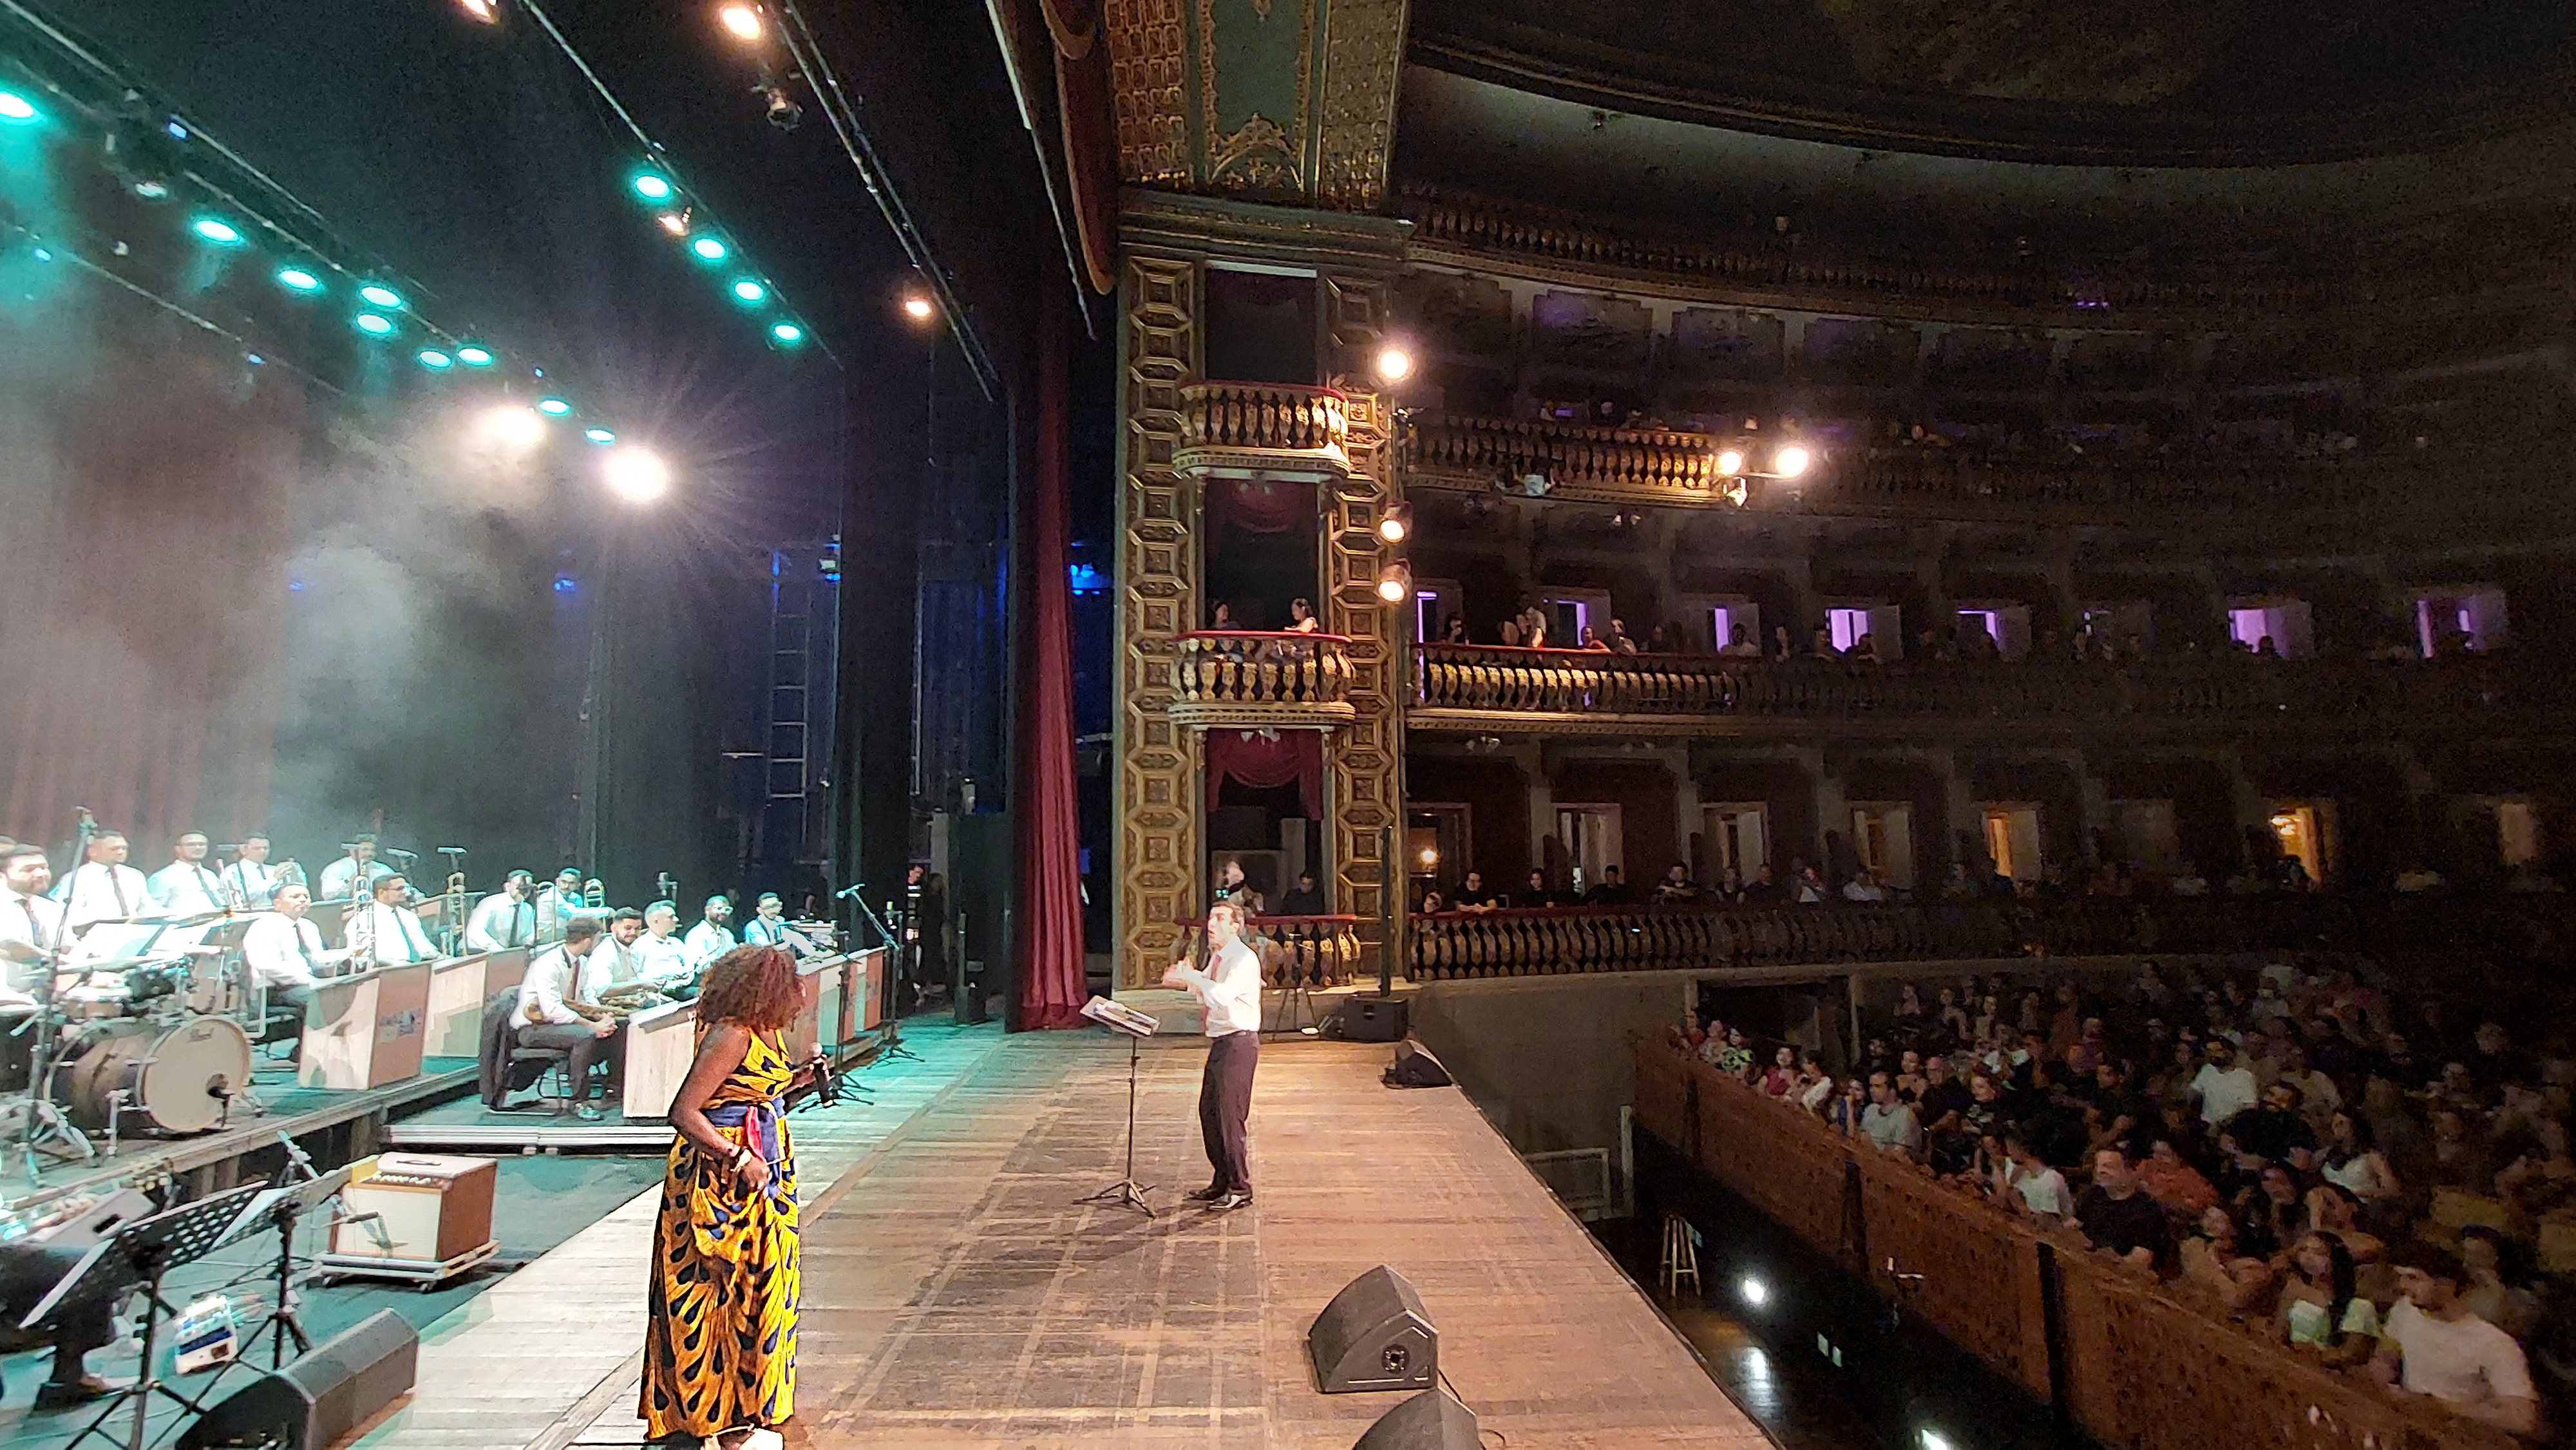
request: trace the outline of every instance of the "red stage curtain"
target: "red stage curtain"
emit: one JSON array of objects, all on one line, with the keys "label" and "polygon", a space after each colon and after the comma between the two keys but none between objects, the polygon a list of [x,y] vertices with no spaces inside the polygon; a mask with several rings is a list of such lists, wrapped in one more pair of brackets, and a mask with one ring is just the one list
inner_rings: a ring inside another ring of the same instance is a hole
[{"label": "red stage curtain", "polygon": [[1316,516],[1315,486],[1311,483],[1273,480],[1220,479],[1214,480],[1206,493],[1203,508],[1207,546],[1212,553],[1230,527],[1258,535],[1276,534],[1312,524]]},{"label": "red stage curtain", "polygon": [[1109,46],[1099,42],[1099,0],[1041,0],[1054,46],[1060,128],[1075,226],[1088,279],[1093,289],[1104,294],[1115,290],[1118,193],[1121,183],[1115,126]]},{"label": "red stage curtain", "polygon": [[1210,731],[1206,741],[1205,768],[1208,808],[1217,809],[1222,781],[1228,777],[1254,789],[1269,789],[1295,782],[1299,787],[1303,812],[1309,819],[1320,820],[1323,766],[1319,731],[1286,728],[1271,735],[1230,729]]},{"label": "red stage curtain", "polygon": [[1072,693],[1072,647],[1067,538],[1068,527],[1066,301],[1061,289],[1048,288],[1042,305],[1035,468],[1030,487],[1030,599],[1022,692],[1028,708],[1021,740],[1021,803],[1017,823],[1022,908],[1019,923],[1021,1003],[1016,1026],[1022,1030],[1081,1026],[1080,1008],[1088,999],[1084,955]]}]

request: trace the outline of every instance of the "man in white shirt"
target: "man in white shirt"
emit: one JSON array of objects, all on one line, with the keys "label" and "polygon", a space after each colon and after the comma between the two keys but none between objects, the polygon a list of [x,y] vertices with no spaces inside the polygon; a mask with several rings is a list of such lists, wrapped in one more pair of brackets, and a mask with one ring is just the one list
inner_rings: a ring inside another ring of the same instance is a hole
[{"label": "man in white shirt", "polygon": [[2199,1100],[2202,1121],[2213,1131],[2237,1113],[2257,1104],[2261,1093],[2253,1070],[2237,1063],[2235,1045],[2223,1037],[2213,1036],[2205,1046],[2208,1060],[2188,1085],[2188,1092]]},{"label": "man in white shirt", "polygon": [[641,965],[635,947],[643,932],[643,913],[629,907],[616,909],[608,918],[606,936],[583,962],[576,993],[585,1001],[605,1001],[609,992],[641,981]]},{"label": "man in white shirt", "polygon": [[783,916],[783,900],[775,893],[763,893],[757,901],[755,918],[746,924],[742,932],[744,944],[785,947],[800,959],[820,954],[822,949],[800,932],[786,923]]},{"label": "man in white shirt", "polygon": [[404,904],[409,887],[405,877],[389,874],[374,881],[374,901],[351,914],[344,928],[344,944],[351,949],[352,961],[361,969],[373,965],[431,961],[440,955],[417,913]]},{"label": "man in white shirt", "polygon": [[719,893],[709,897],[704,904],[702,921],[689,929],[684,940],[694,966],[701,969],[741,944],[729,924],[733,913],[730,898]]},{"label": "man in white shirt", "polygon": [[0,960],[6,963],[5,979],[0,979],[0,1005],[27,1005],[34,1000],[28,989],[38,985],[48,969],[43,963],[66,946],[65,907],[43,895],[51,880],[50,864],[41,849],[30,845],[14,845],[0,852]]},{"label": "man in white shirt", "polygon": [[545,944],[566,940],[565,929],[570,920],[587,917],[605,926],[606,910],[587,906],[583,878],[578,868],[566,867],[549,883],[538,890],[534,902],[536,918],[536,940]]},{"label": "man in white shirt", "polygon": [[2405,1395],[2430,1395],[2458,1415],[2520,1435],[2534,1435],[2538,1424],[2536,1395],[2523,1351],[2509,1334],[2470,1313],[2459,1295],[2469,1276],[2458,1257],[2439,1247],[2415,1239],[2397,1245],[2388,1255],[2402,1298],[2389,1312],[2371,1368],[2374,1378]]},{"label": "man in white shirt", "polygon": [[1177,960],[1163,976],[1164,986],[1187,989],[1204,1009],[1204,1034],[1211,1040],[1198,1103],[1203,1142],[1214,1176],[1209,1187],[1188,1196],[1217,1210],[1232,1210],[1252,1202],[1246,1127],[1256,1071],[1261,1020],[1261,970],[1258,955],[1242,939],[1242,908],[1228,898],[1211,905],[1206,922],[1211,961],[1205,970]]},{"label": "man in white shirt", "polygon": [[102,831],[92,835],[83,861],[54,886],[51,895],[66,907],[65,927],[74,934],[97,921],[130,919],[151,910],[151,898],[143,873],[125,864],[129,851],[127,839],[118,832]]},{"label": "man in white shirt", "polygon": [[641,979],[667,990],[688,988],[697,973],[698,965],[685,941],[679,935],[676,903],[662,899],[649,904],[643,914],[644,931],[634,948]]},{"label": "man in white shirt", "polygon": [[301,870],[290,861],[273,867],[267,863],[272,849],[270,838],[263,833],[254,832],[245,836],[239,847],[236,861],[220,873],[226,895],[236,909],[252,911],[269,910],[274,904],[276,890],[290,882],[304,884]]},{"label": "man in white shirt", "polygon": [[145,887],[155,907],[165,915],[200,916],[223,911],[227,902],[222,883],[214,869],[206,865],[210,843],[205,833],[192,831],[177,838],[172,862],[148,876]]},{"label": "man in white shirt", "polygon": [[533,945],[536,941],[536,911],[529,898],[535,886],[532,873],[523,869],[509,872],[500,890],[483,898],[471,912],[462,937],[467,951],[483,953]]},{"label": "man in white shirt", "polygon": [[614,1015],[582,998],[577,989],[583,962],[601,943],[602,933],[596,918],[584,916],[566,922],[564,940],[534,955],[521,984],[516,1020],[519,1043],[526,1047],[566,1050],[577,1118],[596,1122],[602,1115],[591,1101],[591,1067],[605,1055],[614,1074],[622,1065],[623,1025]]},{"label": "man in white shirt", "polygon": [[378,842],[373,834],[361,834],[350,844],[349,854],[323,868],[319,885],[322,900],[357,900],[356,884],[362,879],[369,883],[371,895],[373,885],[393,873],[393,868],[376,859]]},{"label": "man in white shirt", "polygon": [[246,962],[266,989],[268,1003],[303,1011],[313,999],[319,967],[341,955],[325,951],[319,927],[307,917],[311,902],[309,888],[299,883],[289,883],[276,890],[272,910],[255,917],[245,931],[242,948]]}]

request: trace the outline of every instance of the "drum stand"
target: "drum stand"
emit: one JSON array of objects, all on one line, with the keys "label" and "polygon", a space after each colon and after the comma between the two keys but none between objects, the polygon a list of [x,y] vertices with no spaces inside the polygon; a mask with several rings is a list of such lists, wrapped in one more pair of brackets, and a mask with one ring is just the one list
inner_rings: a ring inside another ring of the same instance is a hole
[{"label": "drum stand", "polygon": [[55,964],[49,961],[39,978],[43,985],[38,1012],[14,1030],[39,1032],[30,1064],[29,1086],[23,1100],[0,1104],[0,1131],[13,1131],[25,1162],[31,1187],[41,1184],[42,1153],[50,1151],[67,1160],[86,1162],[97,1157],[97,1149],[52,1100],[53,1079],[59,1068],[58,1056],[65,1022],[54,1008],[53,991]]}]

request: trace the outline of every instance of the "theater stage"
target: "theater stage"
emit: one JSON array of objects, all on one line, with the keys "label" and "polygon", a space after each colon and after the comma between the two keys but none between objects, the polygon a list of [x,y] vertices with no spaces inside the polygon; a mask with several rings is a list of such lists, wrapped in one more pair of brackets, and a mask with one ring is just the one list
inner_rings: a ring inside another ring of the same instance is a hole
[{"label": "theater stage", "polygon": [[[1397,1092],[1377,1083],[1389,1048],[1285,1038],[1265,1048],[1253,1118],[1256,1204],[1227,1216],[1182,1209],[1154,1219],[1076,1200],[1120,1176],[1126,1085],[1125,1045],[1095,1031],[1002,1038],[987,1028],[908,1033],[926,1060],[869,1074],[879,1105],[797,1118],[806,1175],[806,1286],[798,1409],[789,1442],[822,1446],[1349,1446],[1398,1395],[1320,1396],[1311,1387],[1302,1338],[1314,1315],[1349,1278],[1383,1261],[1413,1280],[1441,1331],[1443,1365],[1458,1393],[1515,1447],[1765,1446],[1761,1433],[1718,1391],[1685,1344],[1455,1089]],[[359,1443],[408,1447],[637,1445],[643,1433],[633,1414],[651,1195],[644,1196],[426,1336],[419,1393]],[[1193,1111],[1202,1047],[1178,1038],[1146,1044],[1140,1081],[1138,1174],[1162,1207],[1206,1180]]]}]

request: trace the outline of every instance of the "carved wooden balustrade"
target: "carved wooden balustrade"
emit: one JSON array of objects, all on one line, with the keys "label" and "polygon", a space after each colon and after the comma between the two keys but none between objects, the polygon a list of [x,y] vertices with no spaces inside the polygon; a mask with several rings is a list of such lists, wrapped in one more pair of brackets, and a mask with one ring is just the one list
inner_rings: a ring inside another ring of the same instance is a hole
[{"label": "carved wooden balustrade", "polygon": [[1410,471],[1471,477],[1480,485],[1498,478],[1544,473],[1555,487],[1574,492],[1605,489],[1632,492],[1640,497],[1679,496],[1705,501],[1715,498],[1726,483],[1716,467],[1717,442],[1703,435],[1673,431],[1586,427],[1550,422],[1433,415],[1412,420],[1400,433],[1400,464]]},{"label": "carved wooden balustrade", "polygon": [[[1833,1132],[1816,1116],[1774,1100],[1659,1041],[1638,1041],[1633,1052],[1638,1128],[1814,1247],[1867,1278],[1873,1287],[2045,1403],[2062,1385],[2066,1410],[2096,1441],[2133,1450],[2198,1450],[2253,1440],[2277,1450],[2508,1450],[2519,1442],[2421,1399],[2393,1400],[2358,1371],[2336,1372],[2271,1340],[2264,1324],[2239,1323],[2186,1287],[2162,1285],[2089,1249],[2072,1229],[2041,1233],[1968,1192],[1939,1183],[1925,1170]],[[2045,1327],[2052,1317],[2066,1330],[2054,1347]]]},{"label": "carved wooden balustrade", "polygon": [[2345,723],[2359,717],[2444,725],[2549,707],[2564,691],[2499,657],[2459,656],[2427,661],[2343,659],[2261,660],[2241,655],[2126,661],[1904,661],[1882,664],[1806,659],[1778,662],[1746,658],[1431,643],[1417,647],[1412,711],[1416,725],[1528,732],[1560,728],[1569,717],[1613,718],[1670,733],[1743,733],[1739,722],[1908,720],[2057,728],[2087,721],[2222,721],[2238,727]]},{"label": "carved wooden balustrade", "polygon": [[1181,388],[1181,437],[1173,457],[1173,467],[1182,473],[1203,476],[1335,478],[1348,472],[1346,398],[1337,390],[1277,384],[1208,382]]},{"label": "carved wooden balustrade", "polygon": [[1348,637],[1316,633],[1253,631],[1198,631],[1177,636],[1170,713],[1175,721],[1200,728],[1231,726],[1294,726],[1334,728],[1353,719],[1356,713],[1347,696],[1351,675]]},{"label": "carved wooden balustrade", "polygon": [[1359,917],[1347,915],[1263,915],[1253,922],[1253,934],[1259,940],[1266,984],[1275,988],[1340,985],[1352,979],[1360,957]]},{"label": "carved wooden balustrade", "polygon": [[2288,896],[2260,899],[2091,897],[2050,904],[1940,901],[1924,905],[1698,906],[1577,907],[1417,913],[1409,918],[1408,976],[1417,981],[1616,972],[1723,969],[1844,962],[2001,959],[2038,951],[2057,957],[2146,952],[2217,952],[2283,947],[2349,934],[2344,905],[2329,896]]}]

